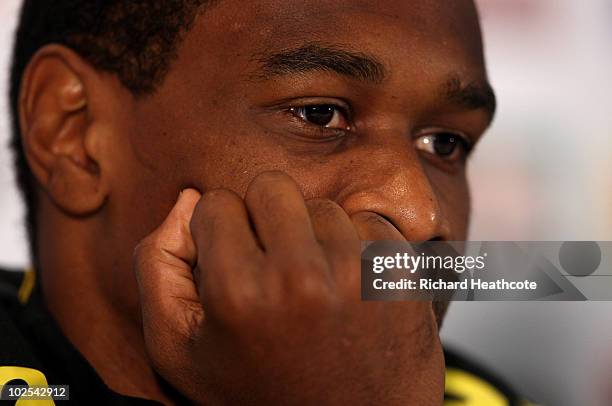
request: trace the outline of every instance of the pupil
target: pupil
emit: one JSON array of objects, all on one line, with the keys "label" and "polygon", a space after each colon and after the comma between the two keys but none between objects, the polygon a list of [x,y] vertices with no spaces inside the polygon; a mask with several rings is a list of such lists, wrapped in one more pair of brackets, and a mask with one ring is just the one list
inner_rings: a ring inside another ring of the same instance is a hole
[{"label": "pupil", "polygon": [[330,105],[321,105],[317,106],[305,106],[305,118],[310,122],[317,125],[321,126],[325,126],[329,124],[332,120],[334,116],[335,112],[335,107]]},{"label": "pupil", "polygon": [[434,146],[435,151],[438,155],[445,156],[451,155],[455,150],[457,146],[457,139],[455,135],[449,134],[440,134],[435,137]]}]

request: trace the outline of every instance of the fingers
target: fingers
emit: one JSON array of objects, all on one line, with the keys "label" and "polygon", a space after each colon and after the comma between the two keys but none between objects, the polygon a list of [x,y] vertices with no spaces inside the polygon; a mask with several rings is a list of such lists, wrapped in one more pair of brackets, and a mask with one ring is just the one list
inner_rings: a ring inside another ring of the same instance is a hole
[{"label": "fingers", "polygon": [[225,262],[242,266],[249,263],[253,256],[257,257],[261,255],[256,238],[251,229],[248,214],[243,201],[236,193],[228,190],[213,190],[205,194],[196,207],[190,226],[191,232],[197,244],[198,252],[203,257],[202,261],[210,261],[216,252],[227,258]]},{"label": "fingers", "polygon": [[192,266],[196,260],[196,249],[190,234],[189,224],[195,207],[200,197],[200,193],[192,189],[187,189],[181,193],[175,205],[163,223],[137,246],[134,253],[136,278],[138,282],[145,334],[168,331],[179,331],[185,334],[204,318],[192,273]]},{"label": "fingers", "polygon": [[351,219],[362,241],[405,241],[405,238],[397,228],[385,218],[376,213],[368,211],[362,211],[352,215]]},{"label": "fingers", "polygon": [[[282,305],[290,300],[314,303],[332,295],[333,286],[354,290],[359,285],[359,238],[370,240],[403,240],[401,233],[383,217],[371,212],[357,213],[350,218],[342,208],[330,200],[316,199],[306,203],[295,181],[280,172],[267,172],[258,176],[249,187],[245,199],[228,190],[213,190],[202,196],[195,190],[184,191],[163,224],[140,244],[136,251],[136,271],[141,295],[144,323],[170,323],[172,328],[187,332],[203,320],[205,308],[208,320],[217,316],[248,314],[257,304]],[[200,273],[200,281],[194,282],[193,268]]]},{"label": "fingers", "polygon": [[307,208],[302,194],[294,180],[282,172],[265,172],[256,177],[249,186],[246,194],[245,201],[247,206],[258,236],[266,252],[270,251],[275,254],[279,254],[283,252],[302,252],[306,249],[312,249],[315,242],[315,238]]},{"label": "fingers", "polygon": [[[233,192],[221,190],[206,193],[198,205],[191,223],[191,228],[198,252],[198,268],[201,274],[200,293],[207,315],[208,322],[219,322],[226,326],[236,326],[249,320],[258,309],[266,308],[276,312],[298,307],[304,312],[320,303],[324,303],[330,294],[330,279],[329,264],[322,248],[317,241],[309,213],[299,188],[289,176],[278,172],[266,172],[256,177],[249,186],[244,201]],[[344,215],[344,230],[351,228],[350,220]],[[297,303],[302,306],[290,306]]]},{"label": "fingers", "polygon": [[308,208],[316,238],[323,248],[333,271],[333,276],[336,286],[354,286],[359,282],[360,246],[359,237],[354,226],[346,212],[335,202],[325,199],[314,199],[306,202]]},{"label": "fingers", "polygon": [[317,241],[307,206],[299,187],[292,178],[281,172],[264,172],[254,179],[247,190],[245,201],[259,240],[265,251],[267,269],[260,275],[260,281],[267,305],[271,308],[284,309],[297,309],[301,312],[310,312],[327,302],[331,296],[331,282],[329,265],[322,248]]},{"label": "fingers", "polygon": [[308,207],[315,234],[318,241],[324,249],[330,267],[335,286],[340,297],[348,297],[358,300],[360,296],[361,245],[359,239],[372,241],[383,240],[405,240],[399,230],[383,217],[373,212],[359,212],[350,217],[340,206],[330,200],[322,199],[314,199],[307,202]]},{"label": "fingers", "polygon": [[197,268],[200,273],[199,293],[205,308],[213,314],[217,313],[221,305],[226,312],[241,306],[241,302],[258,294],[258,288],[256,280],[256,271],[260,266],[263,254],[251,229],[248,214],[243,200],[234,192],[227,190],[214,190],[206,193],[198,204],[190,224],[191,232],[197,247],[198,255]]},{"label": "fingers", "polygon": [[265,251],[267,266],[266,271],[261,276],[261,285],[269,305],[273,307],[286,306],[292,302],[303,309],[312,308],[326,302],[330,296],[331,282],[329,264],[325,256],[323,248],[318,244],[308,210],[301,191],[293,179],[281,172],[264,172],[254,179],[247,190],[245,201],[259,239]]},{"label": "fingers", "polygon": [[350,249],[350,244],[358,241],[358,235],[355,228],[346,212],[337,204],[331,200],[323,199],[313,199],[306,202],[314,231],[317,241],[331,251],[343,253]]}]

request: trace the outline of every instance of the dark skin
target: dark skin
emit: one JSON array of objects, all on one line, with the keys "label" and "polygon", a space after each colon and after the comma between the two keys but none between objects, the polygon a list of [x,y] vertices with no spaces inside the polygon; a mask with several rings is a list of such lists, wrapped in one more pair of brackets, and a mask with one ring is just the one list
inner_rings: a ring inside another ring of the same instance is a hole
[{"label": "dark skin", "polygon": [[28,162],[40,184],[39,261],[45,302],[64,332],[111,388],[119,392],[173,403],[176,399],[159,385],[159,375],[186,398],[198,403],[329,404],[442,404],[444,365],[432,303],[366,303],[359,301],[359,240],[404,239],[415,241],[466,239],[470,199],[465,174],[467,150],[476,143],[491,121],[494,103],[486,77],[477,17],[472,1],[270,1],[248,2],[225,0],[200,15],[178,50],[178,57],[161,86],[151,95],[136,99],[113,75],[97,71],[65,46],[49,45],[37,53],[27,69],[20,99],[20,118]]}]

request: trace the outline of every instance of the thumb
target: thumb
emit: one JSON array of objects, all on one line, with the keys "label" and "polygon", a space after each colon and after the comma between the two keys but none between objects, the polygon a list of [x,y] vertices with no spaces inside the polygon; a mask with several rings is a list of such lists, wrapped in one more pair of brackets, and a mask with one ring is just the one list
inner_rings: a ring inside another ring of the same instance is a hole
[{"label": "thumb", "polygon": [[136,247],[134,255],[136,277],[138,284],[145,341],[151,357],[155,359],[156,347],[163,353],[166,347],[174,341],[178,334],[184,337],[191,336],[197,326],[203,321],[204,313],[197,291],[192,270],[197,260],[197,252],[191,234],[189,224],[196,205],[201,197],[200,193],[193,189],[185,189],[180,195],[175,205],[162,224]]}]

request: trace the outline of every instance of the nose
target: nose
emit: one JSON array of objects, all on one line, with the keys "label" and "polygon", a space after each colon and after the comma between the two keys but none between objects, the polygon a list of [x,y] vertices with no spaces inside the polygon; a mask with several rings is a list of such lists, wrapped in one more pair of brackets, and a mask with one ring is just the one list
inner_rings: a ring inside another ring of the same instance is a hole
[{"label": "nose", "polygon": [[341,193],[337,200],[347,213],[351,215],[364,211],[373,212],[383,217],[394,225],[408,241],[449,240],[451,232],[448,219],[443,211],[436,191],[416,153],[408,149],[407,145],[402,145],[400,149],[387,147],[384,151],[368,152],[368,165],[355,165],[346,181],[345,188]]}]

